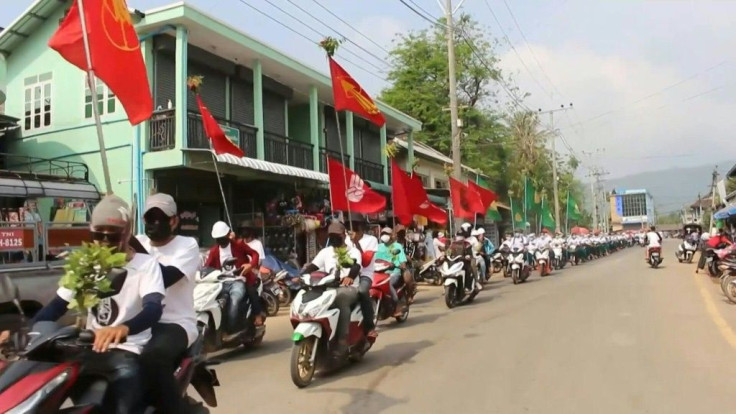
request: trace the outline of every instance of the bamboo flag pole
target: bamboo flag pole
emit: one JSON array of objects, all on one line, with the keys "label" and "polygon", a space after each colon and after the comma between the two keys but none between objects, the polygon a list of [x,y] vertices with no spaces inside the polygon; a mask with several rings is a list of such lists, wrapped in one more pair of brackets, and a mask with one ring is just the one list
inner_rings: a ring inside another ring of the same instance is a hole
[{"label": "bamboo flag pole", "polygon": [[105,144],[98,106],[98,97],[96,87],[96,78],[92,66],[92,62],[85,16],[83,5],[83,0],[77,0],[77,4],[79,9],[81,27],[86,60],[87,64],[87,82],[92,98],[92,106],[99,146],[104,179],[106,188],[105,191],[108,195],[113,193]]},{"label": "bamboo flag pole", "polygon": [[232,222],[228,207],[227,201],[225,196],[220,174],[219,172],[218,163],[214,149],[212,145],[212,141],[213,140],[209,139],[210,151],[213,161],[214,168],[216,173],[218,183],[221,195],[223,202],[225,213],[231,231],[234,231]]},{"label": "bamboo flag pole", "polygon": [[[340,150],[341,162],[344,162],[344,153],[343,149],[341,129],[339,119],[339,112],[335,108],[335,115],[337,128],[338,138]],[[348,198],[346,203],[347,207],[348,219],[349,226],[351,233],[353,230],[350,208],[350,201]],[[343,178],[345,191],[349,190],[348,189],[347,178],[345,168],[343,168]]]}]

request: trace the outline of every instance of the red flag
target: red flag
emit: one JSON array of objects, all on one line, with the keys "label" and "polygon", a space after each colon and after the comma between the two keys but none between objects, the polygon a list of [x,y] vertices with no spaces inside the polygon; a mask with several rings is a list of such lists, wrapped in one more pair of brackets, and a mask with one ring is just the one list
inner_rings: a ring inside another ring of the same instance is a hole
[{"label": "red flag", "polygon": [[484,207],[484,212],[499,198],[494,192],[479,185],[474,182],[470,181],[469,180],[468,185],[470,189],[475,191],[479,194]]},{"label": "red flag", "polygon": [[448,219],[446,211],[430,202],[421,180],[418,175],[411,175],[411,185],[408,198],[415,201],[415,206],[414,213],[426,217],[429,221],[444,225]]},{"label": "red flag", "polygon": [[362,88],[339,64],[329,57],[330,70],[333,88],[333,92],[334,106],[336,111],[348,110],[360,115],[380,127],[384,125],[386,121],[384,117],[372,99]]},{"label": "red flag", "polygon": [[363,179],[354,172],[344,166],[339,162],[327,156],[328,162],[328,172],[333,211],[348,211],[369,214],[377,213],[384,210],[386,205],[386,199],[366,185]]},{"label": "red flag", "polygon": [[476,213],[483,214],[485,211],[480,195],[475,191],[471,189],[461,182],[454,179],[455,178],[449,178],[450,184],[452,205],[455,217],[470,219],[474,219]]},{"label": "red flag", "polygon": [[121,102],[131,124],[135,125],[150,118],[153,110],[153,104],[145,64],[141,53],[139,41],[129,12],[125,0],[88,0],[83,2],[83,9],[91,59],[91,68],[88,65],[84,45],[80,14],[77,1],[74,1],[66,16],[57,30],[48,42],[49,47],[57,51],[67,61],[85,71],[92,69],[96,77],[103,81]]},{"label": "red flag", "polygon": [[399,167],[395,160],[392,159],[391,163],[392,173],[392,189],[393,211],[394,215],[401,224],[408,225],[412,222],[414,213],[412,208],[410,205],[410,197],[409,193],[411,186],[410,177],[403,171]]},{"label": "red flag", "polygon": [[217,155],[224,154],[230,154],[237,157],[244,157],[245,155],[243,151],[227,138],[223,131],[217,122],[202,101],[198,93],[196,97],[199,108],[202,118],[205,133],[209,138],[212,144],[213,149]]}]

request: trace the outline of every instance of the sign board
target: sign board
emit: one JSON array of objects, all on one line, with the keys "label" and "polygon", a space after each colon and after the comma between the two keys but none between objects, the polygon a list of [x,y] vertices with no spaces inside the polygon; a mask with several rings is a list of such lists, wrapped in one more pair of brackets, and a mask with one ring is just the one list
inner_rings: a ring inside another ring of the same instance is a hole
[{"label": "sign board", "polygon": [[616,213],[619,217],[623,217],[623,201],[621,196],[616,196],[615,199]]},{"label": "sign board", "polygon": [[621,223],[625,224],[634,223],[647,223],[647,216],[645,215],[643,216],[636,216],[622,217]]},{"label": "sign board", "polygon": [[227,138],[235,145],[239,148],[241,148],[240,137],[240,130],[226,125],[220,124],[220,126],[224,133]]},{"label": "sign board", "polygon": [[24,231],[21,229],[0,229],[0,251],[5,251],[22,250],[24,246]]}]

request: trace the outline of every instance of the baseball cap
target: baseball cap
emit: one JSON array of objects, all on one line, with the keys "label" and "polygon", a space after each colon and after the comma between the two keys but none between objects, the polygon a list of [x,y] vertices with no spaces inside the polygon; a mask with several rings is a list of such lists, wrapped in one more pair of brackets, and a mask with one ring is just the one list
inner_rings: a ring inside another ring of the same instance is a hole
[{"label": "baseball cap", "polygon": [[104,226],[110,226],[124,228],[129,225],[131,219],[130,216],[131,213],[128,204],[122,199],[115,195],[107,195],[96,205],[92,212],[91,217],[90,224],[92,228]]},{"label": "baseball cap", "polygon": [[173,197],[167,194],[163,193],[158,193],[149,196],[146,201],[144,211],[144,215],[154,208],[160,209],[166,216],[171,217],[175,216],[177,213],[177,207]]},{"label": "baseball cap", "polygon": [[389,227],[388,226],[381,229],[381,234],[392,234],[393,232],[393,230]]},{"label": "baseball cap", "polygon": [[328,227],[328,234],[344,234],[345,232],[345,226],[340,222],[336,220],[333,220]]}]

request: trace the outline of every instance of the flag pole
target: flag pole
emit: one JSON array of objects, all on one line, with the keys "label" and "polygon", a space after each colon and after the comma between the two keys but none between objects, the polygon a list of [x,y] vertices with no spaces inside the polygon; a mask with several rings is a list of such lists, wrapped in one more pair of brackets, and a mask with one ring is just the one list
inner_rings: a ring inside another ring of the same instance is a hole
[{"label": "flag pole", "polygon": [[569,233],[569,210],[570,192],[568,188],[566,203],[566,213],[565,230],[566,234]]},{"label": "flag pole", "polygon": [[528,221],[527,212],[527,204],[528,196],[527,192],[528,192],[527,186],[528,182],[528,177],[525,176],[524,181],[524,199],[523,203],[524,219],[524,229],[521,231],[525,232],[526,230],[526,226]]},{"label": "flag pole", "polygon": [[106,188],[106,193],[111,194],[113,193],[106,150],[98,105],[98,97],[96,89],[96,77],[93,70],[87,29],[86,26],[86,17],[83,6],[83,0],[77,0],[77,4],[79,9],[81,27],[87,67],[87,82],[92,98],[92,106],[99,146],[104,179]]},{"label": "flag pole", "polygon": [[511,215],[512,221],[511,219],[512,227],[512,232],[515,232],[515,218],[513,204],[513,200],[510,196],[509,201],[511,209]]},{"label": "flag pole", "polygon": [[[338,137],[339,145],[340,149],[341,161],[344,162],[344,153],[343,148],[341,131],[339,119],[339,113],[336,108],[333,108],[335,113],[337,128]],[[348,198],[346,203],[347,207],[348,219],[349,226],[351,233],[353,230],[350,208],[350,201]],[[343,178],[345,191],[347,192],[348,188],[346,175],[345,168],[343,168]]]},{"label": "flag pole", "polygon": [[216,174],[219,187],[221,195],[228,224],[232,231],[234,231],[227,203],[225,196],[223,187],[220,175],[218,166],[218,162],[213,148],[211,138],[209,142],[214,167]]}]

